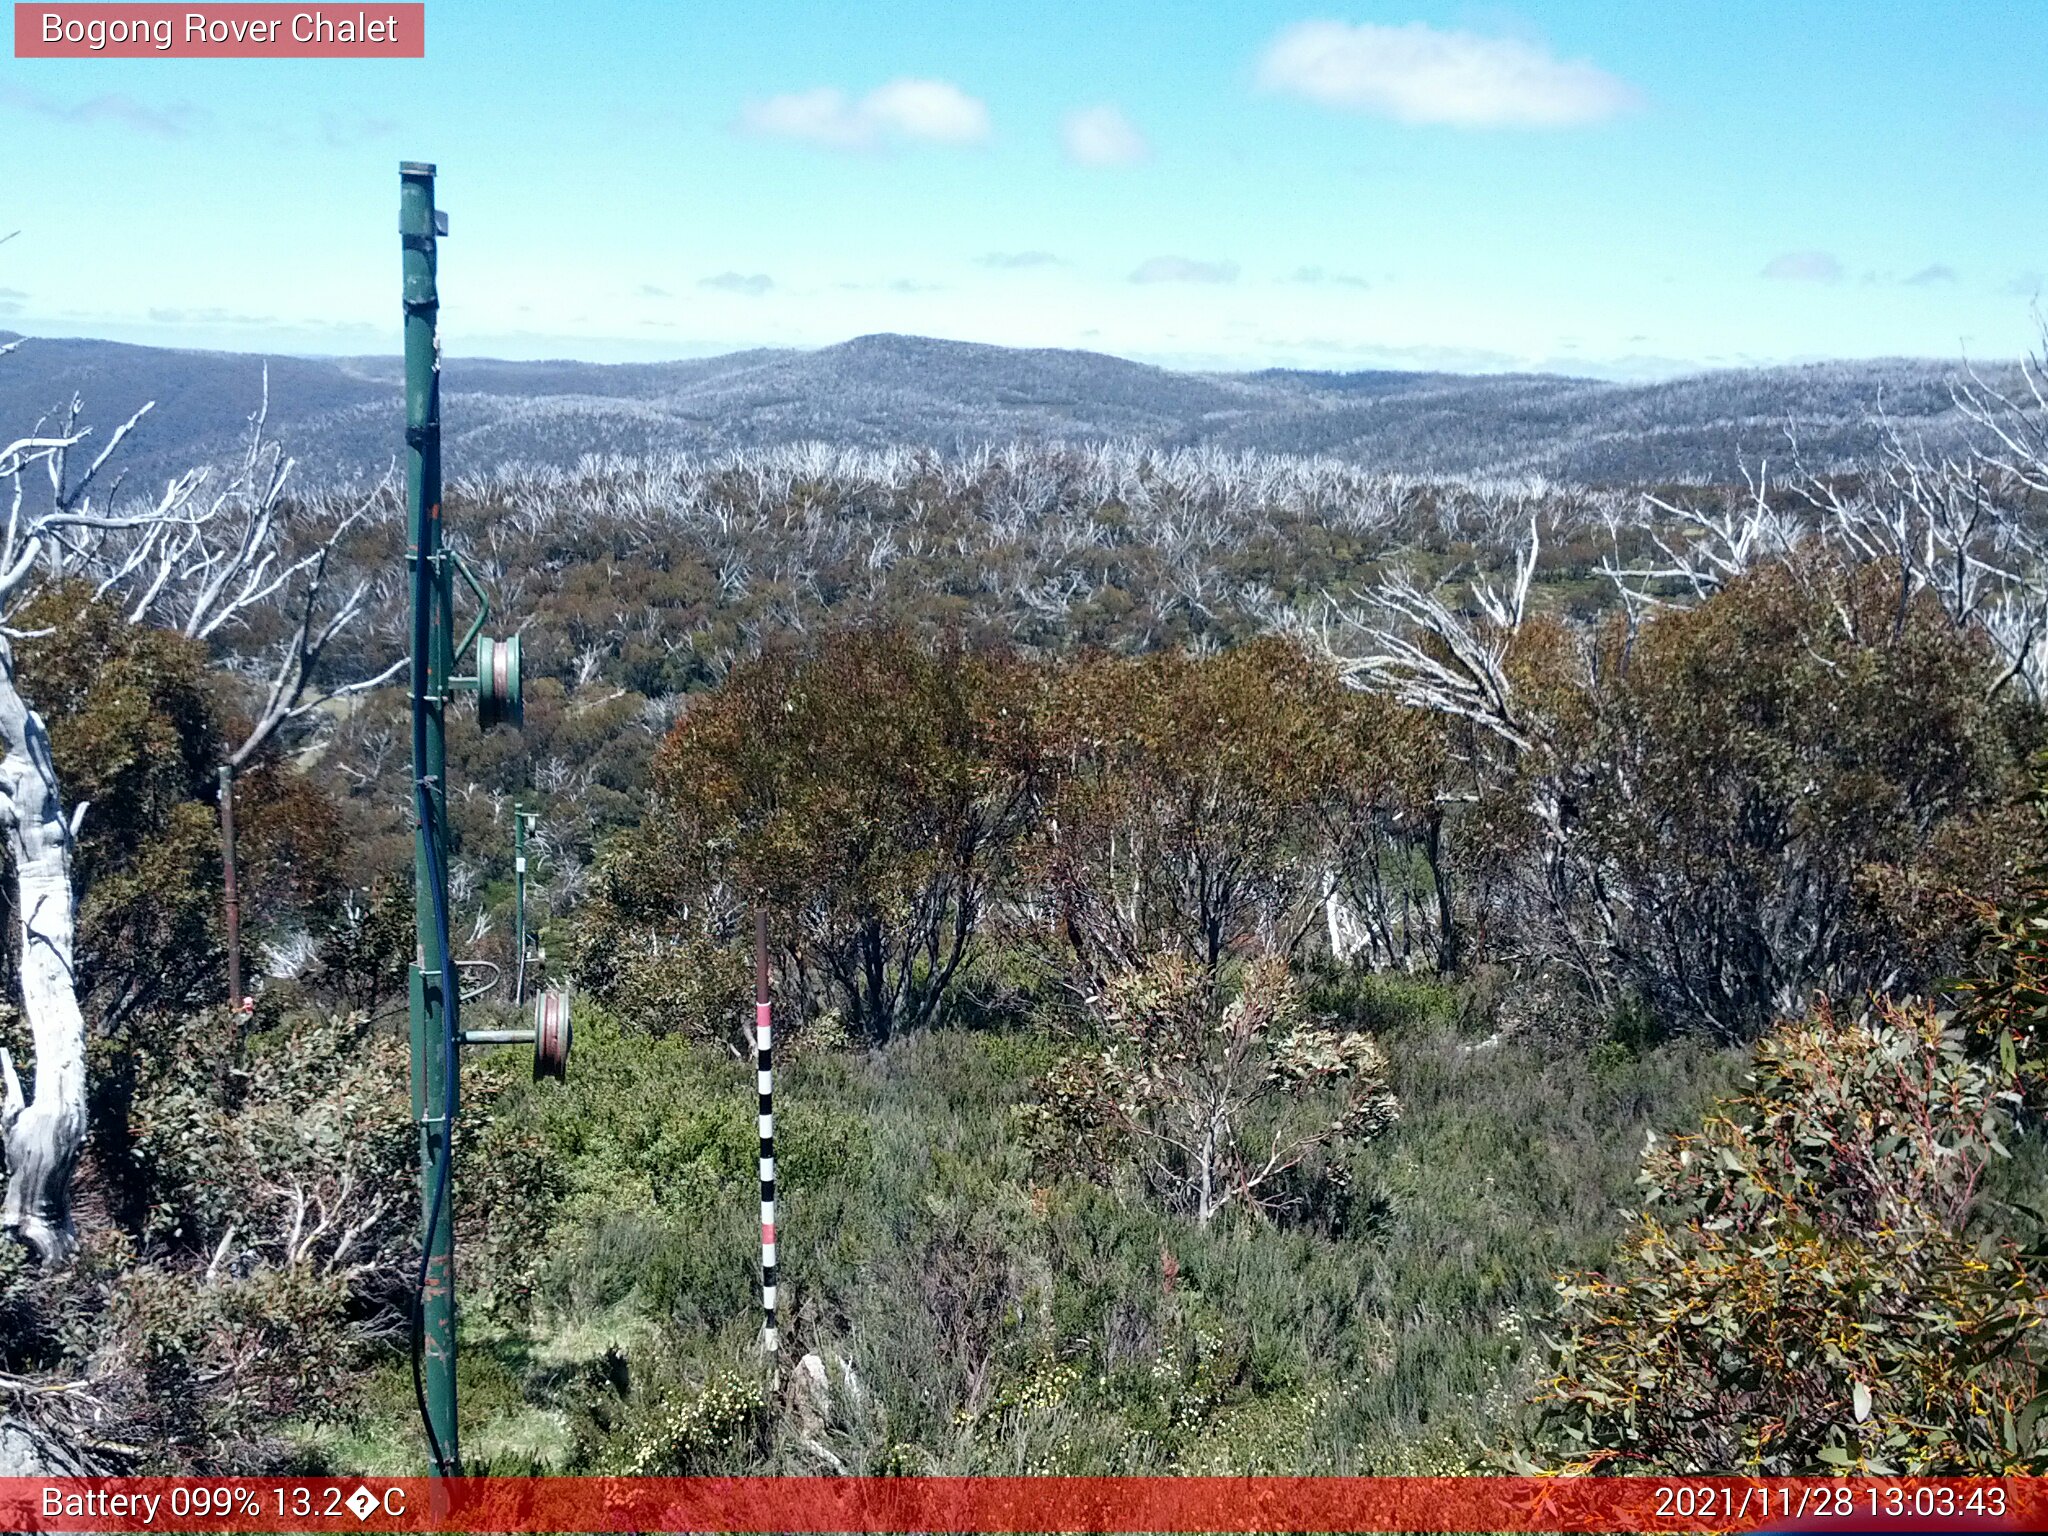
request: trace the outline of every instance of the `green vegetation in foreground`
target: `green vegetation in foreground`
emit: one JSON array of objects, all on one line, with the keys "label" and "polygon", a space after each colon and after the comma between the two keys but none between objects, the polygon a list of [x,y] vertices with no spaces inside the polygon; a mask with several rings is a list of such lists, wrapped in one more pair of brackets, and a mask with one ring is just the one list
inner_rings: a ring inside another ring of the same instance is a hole
[{"label": "green vegetation in foreground", "polygon": [[[586,1019],[568,1086],[518,1084],[501,1093],[469,1166],[504,1154],[545,1165],[543,1239],[517,1238],[504,1218],[466,1248],[465,1293],[493,1298],[465,1314],[464,1440],[472,1472],[831,1470],[874,1473],[1427,1472],[1478,1469],[1518,1422],[1537,1373],[1533,1335],[1560,1269],[1599,1263],[1614,1238],[1650,1118],[1685,1121],[1736,1076],[1741,1056],[1690,1042],[1594,1050],[1474,1042],[1453,1021],[1455,998],[1440,988],[1392,983],[1330,993],[1379,1030],[1405,1114],[1396,1128],[1352,1154],[1345,1196],[1311,1228],[1223,1215],[1207,1227],[1158,1214],[1134,1195],[1035,1169],[1018,1113],[1059,1051],[1045,1034],[938,1028],[861,1054],[799,1043],[779,1082],[786,1376],[804,1352],[853,1365],[857,1387],[789,1395],[769,1414],[758,1370],[752,1097],[749,1069],[715,1047],[625,1033],[601,1012]],[[309,1435],[309,1453],[340,1468],[400,1467],[420,1454],[403,1360],[388,1363],[358,1422]]]}]

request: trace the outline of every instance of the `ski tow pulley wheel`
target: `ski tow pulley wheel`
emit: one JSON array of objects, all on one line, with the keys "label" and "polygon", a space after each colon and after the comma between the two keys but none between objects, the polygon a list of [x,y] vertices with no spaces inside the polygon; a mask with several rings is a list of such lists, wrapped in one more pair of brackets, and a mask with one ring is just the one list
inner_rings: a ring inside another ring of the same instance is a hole
[{"label": "ski tow pulley wheel", "polygon": [[534,1018],[534,1078],[551,1077],[559,1081],[564,1080],[572,1039],[570,999],[567,990],[552,988],[543,991],[536,1000]]},{"label": "ski tow pulley wheel", "polygon": [[519,729],[523,724],[523,705],[520,639],[515,635],[502,641],[480,636],[477,643],[479,723],[486,730],[503,723]]}]

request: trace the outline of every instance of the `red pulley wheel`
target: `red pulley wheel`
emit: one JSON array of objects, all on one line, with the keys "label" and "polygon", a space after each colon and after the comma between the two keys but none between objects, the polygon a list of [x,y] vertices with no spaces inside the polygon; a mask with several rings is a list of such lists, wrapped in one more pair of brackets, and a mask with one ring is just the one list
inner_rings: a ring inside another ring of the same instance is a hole
[{"label": "red pulley wheel", "polygon": [[564,1080],[572,1041],[570,997],[565,989],[547,989],[536,999],[534,1018],[534,1078],[551,1077],[559,1081]]}]

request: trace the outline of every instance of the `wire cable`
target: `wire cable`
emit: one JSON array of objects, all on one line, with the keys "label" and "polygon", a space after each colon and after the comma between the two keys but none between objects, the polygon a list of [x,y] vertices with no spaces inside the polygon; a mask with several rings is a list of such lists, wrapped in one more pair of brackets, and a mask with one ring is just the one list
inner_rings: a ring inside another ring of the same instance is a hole
[{"label": "wire cable", "polygon": [[[427,743],[427,698],[420,679],[415,678],[412,701],[412,740],[414,759],[414,797],[429,882],[435,952],[431,957],[442,992],[444,1094],[441,1109],[441,1137],[415,1285],[411,1340],[411,1365],[416,1399],[435,1466],[461,1477],[460,1457],[450,1458],[442,1447],[427,1399],[424,1380],[425,1326],[424,1306],[441,1213],[448,1198],[452,1159],[452,1131],[458,1084],[455,1007],[445,883],[431,778],[423,772]],[[432,576],[424,550],[414,551],[414,651],[430,678]]]}]

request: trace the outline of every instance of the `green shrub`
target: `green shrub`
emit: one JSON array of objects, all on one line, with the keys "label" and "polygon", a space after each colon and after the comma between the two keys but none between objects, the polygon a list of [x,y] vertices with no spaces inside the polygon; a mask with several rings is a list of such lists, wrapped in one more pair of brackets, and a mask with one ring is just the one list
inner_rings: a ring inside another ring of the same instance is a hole
[{"label": "green shrub", "polygon": [[[624,947],[603,965],[597,995],[624,1026],[658,1037],[674,1034],[711,1044],[733,1043],[744,1048],[751,1048],[753,981],[750,957],[744,945],[717,942],[699,933],[666,942],[655,936],[612,935],[605,936]],[[581,949],[587,956],[596,936],[585,937]]]},{"label": "green shrub", "polygon": [[1297,1175],[1338,1143],[1370,1141],[1398,1117],[1398,1101],[1386,1085],[1386,1059],[1369,1037],[1324,1026],[1307,1016],[1299,986],[1280,957],[1262,956],[1219,977],[1182,953],[1169,953],[1140,968],[1110,977],[1099,1000],[1099,1045],[1070,1055],[1049,1072],[1035,1128],[1043,1155],[1103,1168],[1126,1162],[1168,1209],[1206,1223],[1228,1205],[1271,1214],[1298,1204]]},{"label": "green shrub", "polygon": [[699,1385],[668,1388],[637,1404],[617,1429],[606,1455],[606,1470],[629,1476],[673,1476],[700,1472],[734,1462],[760,1430],[766,1408],[759,1374],[722,1373]]},{"label": "green shrub", "polygon": [[1928,592],[1902,605],[1896,573],[1884,563],[1850,566],[1824,552],[1746,574],[1693,608],[1657,613],[1626,646],[1611,638],[1606,680],[1587,693],[1591,716],[1572,741],[1573,840],[1600,882],[1615,978],[1676,1023],[1703,1022],[1730,1038],[1752,1039],[1777,1018],[1801,1013],[1816,987],[1851,996],[1871,985],[1916,991],[1962,959],[1956,923],[1883,896],[1931,879],[1983,891],[2001,884],[2000,858],[1960,862],[1972,827],[1998,815],[2022,786],[2025,745],[2040,729],[2038,715],[1991,690],[1999,666],[1981,633],[1955,625]]},{"label": "green shrub", "polygon": [[[156,1048],[135,1056],[127,1142],[116,1159],[99,1149],[80,1180],[88,1219],[79,1261],[67,1271],[34,1272],[12,1258],[0,1262],[0,1369],[57,1378],[37,1410],[63,1439],[109,1470],[228,1475],[299,1467],[306,1455],[293,1426],[318,1417],[345,1421],[362,1403],[358,1389],[403,1328],[407,1266],[416,1237],[415,1132],[406,1098],[403,1048],[391,1037],[366,1034],[361,1021],[290,1013],[250,1039],[241,1065],[219,1012],[153,1021],[146,1036]],[[125,1198],[119,1207],[103,1193],[116,1178]],[[101,1212],[132,1214],[132,1228]]]},{"label": "green shrub", "polygon": [[1845,1469],[1919,1474],[2037,1472],[2048,1460],[2036,1428],[2044,1360],[2035,1338],[2048,1317],[2044,1256],[1979,1223],[1982,1176],[2013,1134],[2013,1074],[1969,1051],[1963,1032],[1929,1007],[1880,1004],[1861,1019],[1839,1019],[1828,1006],[1760,1046],[1751,1087],[1707,1120],[1699,1134],[1652,1143],[1643,1160],[1643,1201],[1608,1272],[1566,1277],[1541,1442],[1572,1466],[1647,1471],[1807,1475]]}]

